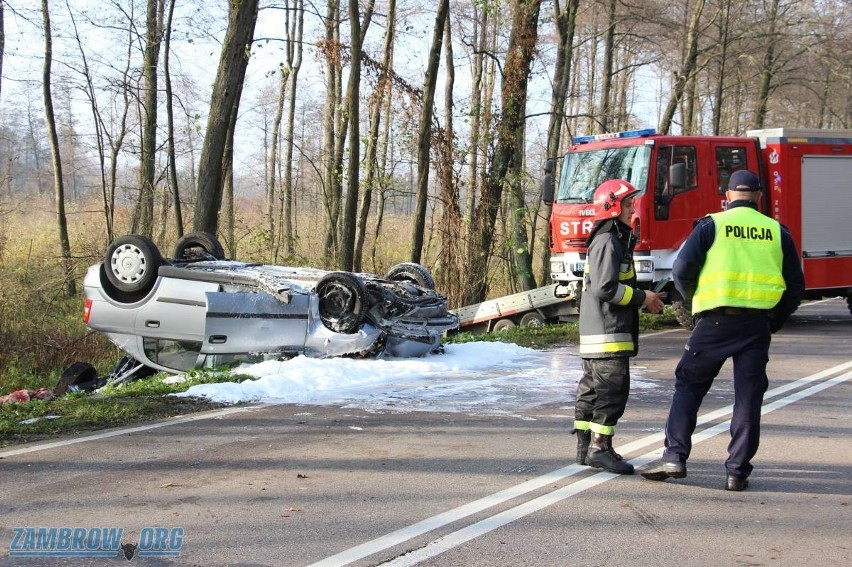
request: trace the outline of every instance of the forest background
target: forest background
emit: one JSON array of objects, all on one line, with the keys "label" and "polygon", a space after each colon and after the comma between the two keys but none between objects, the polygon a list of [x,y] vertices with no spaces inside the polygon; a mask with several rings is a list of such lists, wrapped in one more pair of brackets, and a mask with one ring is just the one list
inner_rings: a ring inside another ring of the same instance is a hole
[{"label": "forest background", "polygon": [[219,235],[230,258],[381,273],[399,260],[422,262],[434,272],[437,286],[455,307],[549,282],[548,207],[541,200],[539,181],[546,158],[559,156],[576,135],[650,127],[667,133],[741,135],[750,127],[851,128],[852,117],[852,2],[846,0],[440,0],[430,3],[408,0],[249,0],[209,2],[193,0],[0,0],[0,345],[0,373],[50,372],[77,359],[111,355],[109,345],[85,331],[79,282],[88,265],[99,262],[112,238],[129,233],[150,236],[166,254],[184,232],[202,230]]}]

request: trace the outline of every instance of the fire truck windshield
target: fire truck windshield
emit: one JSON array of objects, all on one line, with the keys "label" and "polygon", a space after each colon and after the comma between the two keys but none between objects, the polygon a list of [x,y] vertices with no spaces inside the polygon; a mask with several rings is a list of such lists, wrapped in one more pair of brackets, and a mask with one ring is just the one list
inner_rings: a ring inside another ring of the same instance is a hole
[{"label": "fire truck windshield", "polygon": [[625,179],[642,192],[647,184],[651,150],[651,146],[644,145],[626,146],[604,149],[573,152],[566,154],[563,164],[556,202],[561,203],[591,203],[595,189],[603,182],[610,179]]}]

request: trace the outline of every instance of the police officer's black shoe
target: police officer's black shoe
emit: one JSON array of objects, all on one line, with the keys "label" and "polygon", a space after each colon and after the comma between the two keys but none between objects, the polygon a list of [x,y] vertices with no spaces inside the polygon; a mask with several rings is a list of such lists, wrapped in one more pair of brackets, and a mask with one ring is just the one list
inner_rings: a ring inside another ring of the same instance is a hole
[{"label": "police officer's black shoe", "polygon": [[729,473],[727,476],[726,487],[724,488],[728,491],[743,491],[748,487],[749,483],[747,477],[739,477]]},{"label": "police officer's black shoe", "polygon": [[663,481],[669,478],[683,478],[687,476],[686,464],[679,462],[661,462],[661,463],[642,472],[641,475],[648,480]]}]

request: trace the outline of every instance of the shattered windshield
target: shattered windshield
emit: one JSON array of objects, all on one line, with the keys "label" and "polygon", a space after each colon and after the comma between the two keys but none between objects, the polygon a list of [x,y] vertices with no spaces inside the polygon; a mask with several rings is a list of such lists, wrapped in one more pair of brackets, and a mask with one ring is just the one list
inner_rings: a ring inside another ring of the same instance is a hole
[{"label": "shattered windshield", "polygon": [[591,203],[595,189],[603,182],[610,179],[624,179],[643,192],[647,185],[651,145],[636,145],[566,154],[564,162],[556,201],[560,203]]}]

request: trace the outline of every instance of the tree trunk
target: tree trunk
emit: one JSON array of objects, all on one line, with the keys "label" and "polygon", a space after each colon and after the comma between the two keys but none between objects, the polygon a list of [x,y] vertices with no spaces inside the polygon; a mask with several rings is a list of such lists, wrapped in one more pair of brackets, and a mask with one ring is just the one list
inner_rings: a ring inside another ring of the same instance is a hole
[{"label": "tree trunk", "polygon": [[230,123],[227,131],[222,163],[223,181],[223,193],[224,205],[221,214],[224,218],[224,239],[227,245],[231,258],[235,258],[237,254],[237,245],[235,229],[235,206],[233,165],[234,147],[233,143],[240,101],[244,83],[240,82],[237,86],[237,90],[233,109],[230,115]]},{"label": "tree trunk", "polygon": [[411,261],[419,263],[421,259],[424,239],[426,211],[427,207],[432,119],[434,112],[434,100],[444,27],[449,11],[449,0],[439,0],[425,77],[421,110],[417,138],[417,168],[416,203],[411,244]]},{"label": "tree trunk", "polygon": [[444,95],[444,127],[440,136],[436,136],[435,145],[438,155],[436,166],[437,180],[440,192],[439,204],[441,213],[439,218],[440,250],[438,257],[438,265],[440,269],[436,271],[436,282],[438,286],[447,297],[451,305],[460,305],[463,298],[463,275],[466,271],[463,227],[457,174],[454,168],[456,162],[453,117],[454,108],[453,93],[455,81],[454,57],[451,30],[451,20],[449,16],[445,19],[444,38],[444,46],[446,75]]},{"label": "tree trunk", "polygon": [[61,159],[51,90],[52,42],[48,0],[42,0],[41,4],[43,25],[45,38],[45,52],[43,71],[43,95],[45,110],[45,119],[48,130],[54,177],[54,192],[59,238],[63,263],[65,294],[70,297],[76,295],[76,286],[73,272],[73,268],[64,199],[65,200]]},{"label": "tree trunk", "polygon": [[713,135],[720,135],[721,129],[721,123],[727,60],[727,54],[729,46],[729,32],[731,0],[722,0],[720,8],[720,15],[718,31],[719,48],[717,70],[715,80],[715,90],[714,103],[712,111],[712,131]]},{"label": "tree trunk", "polygon": [[503,184],[507,174],[522,160],[524,148],[517,145],[523,138],[528,78],[537,40],[537,29],[541,0],[515,0],[513,25],[509,41],[501,92],[502,104],[501,121],[498,127],[497,146],[480,202],[473,220],[474,231],[469,254],[469,272],[470,282],[466,304],[481,302],[485,298],[487,290],[488,261],[493,241],[493,231],[497,213],[502,199]]},{"label": "tree trunk", "polygon": [[769,28],[766,35],[767,41],[761,69],[759,86],[757,94],[754,127],[756,129],[760,129],[764,127],[765,120],[767,113],[768,101],[775,70],[775,51],[778,40],[777,26],[778,15],[780,0],[772,0],[770,8],[767,15]]},{"label": "tree trunk", "polygon": [[609,132],[612,124],[612,86],[615,49],[616,8],[617,8],[616,0],[609,0],[607,24],[605,35],[602,79],[601,90],[599,94],[598,126],[596,131],[603,133]]},{"label": "tree trunk", "polygon": [[153,232],[154,186],[156,152],[158,79],[158,65],[163,23],[164,0],[147,0],[146,33],[145,49],[143,56],[144,97],[143,108],[143,127],[140,151],[140,187],[132,232],[151,237]]},{"label": "tree trunk", "polygon": [[184,233],[183,219],[176,163],[176,154],[174,132],[173,95],[169,63],[170,54],[172,23],[175,4],[175,0],[169,0],[169,8],[167,20],[165,27],[164,60],[164,71],[166,95],[167,126],[168,144],[168,184],[173,201],[175,217],[176,234],[179,239]]},{"label": "tree trunk", "polygon": [[701,17],[705,4],[705,0],[697,0],[687,30],[686,44],[687,48],[681,68],[676,76],[672,94],[660,122],[659,132],[667,135],[670,131],[675,113],[683,97],[687,83],[690,79],[695,69],[698,55],[698,29]]},{"label": "tree trunk", "polygon": [[322,153],[323,173],[323,203],[326,216],[326,222],[323,252],[324,264],[328,266],[332,257],[336,256],[337,240],[337,221],[340,210],[341,187],[337,174],[336,145],[340,95],[341,65],[341,57],[339,39],[339,0],[328,0],[325,21],[325,36],[321,49],[326,60],[326,95],[323,119],[323,149]]},{"label": "tree trunk", "polygon": [[[272,125],[269,143],[267,160],[266,199],[264,213],[268,242],[272,245],[277,241],[275,228],[276,212],[278,205],[276,201],[277,189],[278,170],[276,165],[279,151],[280,129],[288,85],[288,77],[289,69],[282,66],[279,70],[279,90]],[[278,248],[276,244],[276,252]]]},{"label": "tree trunk", "polygon": [[389,0],[387,10],[387,27],[384,40],[382,65],[375,90],[370,100],[369,131],[367,140],[365,160],[364,189],[360,205],[354,251],[354,271],[363,271],[363,248],[373,192],[373,188],[376,183],[376,172],[378,168],[378,149],[381,114],[386,98],[391,97],[392,83],[389,76],[393,60],[393,49],[395,34],[396,0]]},{"label": "tree trunk", "polygon": [[[559,0],[554,1],[554,16],[558,34],[557,55],[551,99],[551,112],[548,129],[546,158],[561,158],[561,133],[565,126],[565,108],[571,76],[571,69],[573,58],[573,44],[576,25],[576,18],[579,0],[568,0],[563,10]],[[547,281],[550,273],[549,255],[551,205],[544,204],[540,213],[542,218],[547,220],[540,243],[542,248],[541,259],[538,272],[540,281]],[[560,167],[554,167],[553,175],[554,185],[559,178]],[[555,162],[561,166],[561,159]]]},{"label": "tree trunk", "polygon": [[284,207],[282,212],[283,220],[283,237],[285,248],[285,253],[288,257],[293,255],[295,251],[295,240],[293,218],[293,159],[297,77],[301,66],[303,49],[302,45],[304,17],[304,0],[296,0],[295,14],[291,23],[288,15],[287,38],[287,60],[290,71],[289,76],[289,93],[287,120],[285,128],[284,151],[284,158],[285,168],[283,178],[282,198]]},{"label": "tree trunk", "polygon": [[222,202],[224,178],[222,168],[229,127],[231,123],[231,113],[237,111],[236,103],[238,90],[243,83],[258,13],[258,0],[242,0],[229,5],[229,23],[220,58],[219,66],[213,88],[205,137],[199,165],[198,192],[195,207],[193,230],[216,234],[218,227],[218,212]]},{"label": "tree trunk", "polygon": [[470,169],[467,186],[466,215],[468,219],[472,218],[476,202],[475,197],[478,191],[479,183],[479,162],[482,149],[481,139],[482,119],[482,104],[483,60],[485,51],[488,22],[488,10],[473,2],[473,22],[472,43],[475,48],[474,52],[471,56],[472,60],[471,82],[472,86],[471,93],[470,160],[469,165]]}]

